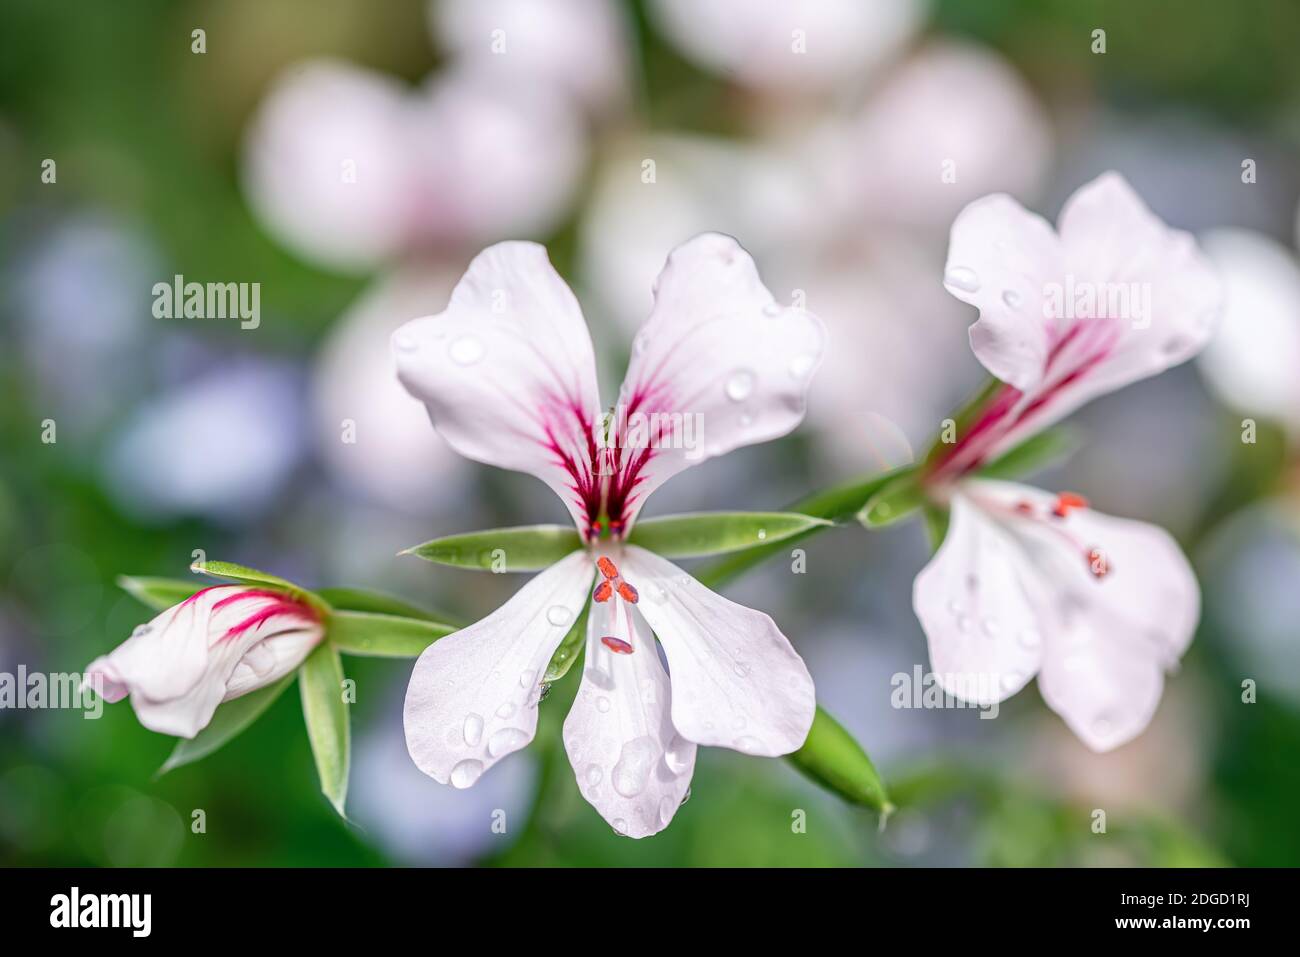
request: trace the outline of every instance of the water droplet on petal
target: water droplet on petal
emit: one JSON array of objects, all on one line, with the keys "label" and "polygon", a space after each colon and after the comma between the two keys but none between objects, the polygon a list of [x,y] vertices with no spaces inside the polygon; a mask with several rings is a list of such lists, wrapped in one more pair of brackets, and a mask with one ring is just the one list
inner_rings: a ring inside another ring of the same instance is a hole
[{"label": "water droplet on petal", "polygon": [[504,719],[510,718],[515,712],[516,708],[514,704],[510,702],[506,702],[499,707],[496,711],[497,717]]},{"label": "water droplet on petal", "polygon": [[987,637],[992,638],[996,637],[1000,632],[1000,626],[996,620],[989,618],[985,618],[981,624],[982,631]]},{"label": "water droplet on petal", "polygon": [[658,811],[661,824],[666,826],[671,820],[679,806],[678,802],[674,802],[670,797],[664,797],[660,802]]},{"label": "water droplet on petal", "polygon": [[527,688],[535,683],[537,678],[537,672],[530,670],[524,670],[520,675],[519,682],[521,687]]},{"label": "water droplet on petal", "polygon": [[767,536],[767,532],[765,528],[760,528],[757,532],[757,537],[760,541],[765,540]]},{"label": "water droplet on petal", "polygon": [[796,379],[803,379],[809,374],[815,365],[817,360],[817,356],[810,354],[803,354],[792,359],[789,365],[789,373]]},{"label": "water droplet on petal", "polygon": [[621,818],[617,818],[612,823],[612,827],[615,833],[621,836],[626,836],[627,832],[627,822]]},{"label": "water droplet on petal", "polygon": [[1101,715],[1096,717],[1092,723],[1092,729],[1095,734],[1103,737],[1108,736],[1112,733],[1113,727],[1112,721],[1106,715]]},{"label": "water droplet on petal", "polygon": [[756,738],[746,735],[736,739],[734,746],[736,750],[746,753],[757,753],[761,748],[761,744]]},{"label": "water droplet on petal", "polygon": [[416,339],[408,333],[399,333],[393,337],[393,345],[399,352],[408,353],[415,351],[418,346]]},{"label": "water droplet on petal", "polygon": [[586,775],[586,780],[589,786],[594,787],[599,785],[603,779],[603,771],[598,765],[592,764],[587,768]]},{"label": "water droplet on petal", "polygon": [[152,630],[152,625],[148,624],[139,624],[133,631],[131,637],[135,638],[139,638],[149,634]]},{"label": "water droplet on petal", "polygon": [[724,391],[728,399],[734,402],[740,402],[749,397],[753,390],[755,378],[754,374],[748,370],[741,369],[732,373],[726,382]]},{"label": "water droplet on petal", "polygon": [[475,713],[471,713],[466,716],[463,726],[463,734],[466,744],[472,747],[476,747],[480,742],[484,726],[484,722],[482,717]]},{"label": "water droplet on petal", "polygon": [[971,269],[967,267],[953,267],[944,274],[944,283],[969,293],[977,292],[981,284],[978,275]]},{"label": "water droplet on petal", "polygon": [[573,615],[569,608],[559,605],[552,605],[547,612],[547,620],[551,625],[559,627],[568,625],[572,620]]},{"label": "water droplet on petal", "polygon": [[689,761],[690,744],[685,739],[675,735],[664,755],[664,761],[666,766],[674,775],[682,773],[688,765]]},{"label": "water droplet on petal", "polygon": [[603,696],[597,699],[597,710],[602,713],[608,713],[611,706],[609,699]]},{"label": "water droplet on petal", "polygon": [[476,782],[483,772],[483,765],[479,760],[468,759],[458,763],[453,767],[450,777],[451,784],[458,789],[468,788]]},{"label": "water droplet on petal", "polygon": [[750,673],[750,669],[748,665],[742,662],[738,662],[734,665],[733,669],[736,675],[740,677],[747,677]]},{"label": "water droplet on petal", "polygon": [[1020,633],[1018,637],[1018,641],[1021,646],[1027,649],[1033,649],[1038,647],[1041,643],[1041,639],[1038,633],[1031,628]]},{"label": "water droplet on petal", "polygon": [[628,798],[635,797],[643,791],[647,783],[656,758],[657,748],[654,740],[648,736],[641,736],[623,744],[618,761],[612,771],[611,780],[614,789],[622,796]]},{"label": "water droplet on petal", "polygon": [[489,739],[488,746],[488,753],[495,758],[517,750],[525,746],[529,740],[528,734],[519,728],[507,727],[494,732]]},{"label": "water droplet on petal", "polygon": [[779,316],[783,311],[782,307],[778,304],[774,302],[764,306],[762,310],[763,315],[771,318]]},{"label": "water droplet on petal", "polygon": [[1003,674],[1001,680],[1001,684],[1003,692],[1009,692],[1016,688],[1022,683],[1023,679],[1022,675],[1017,672],[1010,672]]},{"label": "water droplet on petal", "polygon": [[1019,293],[1011,289],[1007,289],[1002,294],[1002,300],[1010,309],[1018,309],[1021,304],[1022,299]]},{"label": "water droplet on petal", "polygon": [[465,335],[452,342],[449,348],[449,355],[456,364],[463,366],[469,366],[475,364],[481,360],[485,353],[485,348],[479,339],[470,335]]}]

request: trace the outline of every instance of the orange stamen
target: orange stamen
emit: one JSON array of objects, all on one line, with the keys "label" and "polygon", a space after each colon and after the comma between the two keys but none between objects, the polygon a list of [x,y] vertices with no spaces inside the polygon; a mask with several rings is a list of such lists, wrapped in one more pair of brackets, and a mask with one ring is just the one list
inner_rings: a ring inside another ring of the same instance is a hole
[{"label": "orange stamen", "polygon": [[1090,502],[1084,497],[1076,493],[1066,491],[1059,494],[1055,505],[1052,510],[1057,517],[1065,518],[1072,510],[1088,508]]},{"label": "orange stamen", "polygon": [[601,642],[613,653],[618,654],[631,654],[634,650],[632,645],[626,641],[612,636],[606,636],[601,638]]},{"label": "orange stamen", "polygon": [[615,564],[608,557],[602,556],[597,559],[597,565],[602,575],[607,579],[614,579],[618,577],[619,573]]},{"label": "orange stamen", "polygon": [[636,604],[639,600],[639,595],[635,587],[625,581],[620,581],[618,585],[618,592],[621,597],[630,604]]},{"label": "orange stamen", "polygon": [[593,595],[593,599],[598,603],[602,603],[608,601],[612,594],[613,589],[610,581],[602,581],[596,588]]}]

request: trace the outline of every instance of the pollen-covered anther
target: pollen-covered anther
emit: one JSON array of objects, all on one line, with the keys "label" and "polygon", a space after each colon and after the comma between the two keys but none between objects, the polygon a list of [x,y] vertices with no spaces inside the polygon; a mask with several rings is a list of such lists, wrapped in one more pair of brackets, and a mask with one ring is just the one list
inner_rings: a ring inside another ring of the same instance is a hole
[{"label": "pollen-covered anther", "polygon": [[1108,558],[1102,550],[1094,547],[1089,549],[1086,554],[1087,561],[1089,570],[1094,577],[1098,579],[1104,578],[1110,571],[1110,567]]},{"label": "pollen-covered anther", "polygon": [[620,581],[618,584],[618,593],[624,600],[631,604],[636,604],[639,600],[639,594],[634,586],[626,581]]},{"label": "pollen-covered anther", "polygon": [[611,636],[603,636],[600,641],[613,653],[618,654],[632,654],[634,650],[633,646],[628,642],[622,639]]},{"label": "pollen-covered anther", "polygon": [[601,603],[608,601],[612,597],[613,588],[610,582],[607,580],[601,582],[596,588],[593,594],[594,602]]},{"label": "pollen-covered anther", "polygon": [[1084,509],[1089,507],[1089,501],[1083,496],[1069,491],[1065,491],[1058,494],[1056,502],[1052,509],[1053,514],[1060,518],[1066,518],[1071,511],[1078,509]]},{"label": "pollen-covered anther", "polygon": [[607,557],[602,556],[597,559],[597,566],[604,578],[610,580],[618,578],[619,574],[618,570],[614,562]]}]

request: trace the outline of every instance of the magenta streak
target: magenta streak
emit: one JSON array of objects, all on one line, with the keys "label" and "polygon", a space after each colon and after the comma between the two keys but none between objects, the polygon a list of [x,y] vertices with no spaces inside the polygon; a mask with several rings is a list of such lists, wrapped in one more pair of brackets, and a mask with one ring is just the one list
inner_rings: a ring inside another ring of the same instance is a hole
[{"label": "magenta streak", "polygon": [[939,472],[964,474],[980,466],[988,454],[1001,438],[1026,423],[1028,419],[1050,403],[1063,390],[1084,376],[1107,357],[1114,342],[1111,326],[1103,321],[1091,320],[1076,321],[1052,346],[1044,370],[1044,379],[1049,379],[1053,369],[1062,359],[1068,347],[1087,332],[1092,332],[1091,341],[1084,344],[1086,353],[1071,369],[1023,405],[1017,406],[1026,394],[1008,384],[997,392],[976,424],[944,455],[930,469],[931,478]]},{"label": "magenta streak", "polygon": [[286,616],[313,623],[318,620],[313,610],[305,604],[294,600],[281,593],[258,590],[250,590],[223,600],[213,606],[213,611],[230,602],[246,598],[270,598],[271,603],[255,612],[228,629],[217,641],[229,641],[275,617]]}]

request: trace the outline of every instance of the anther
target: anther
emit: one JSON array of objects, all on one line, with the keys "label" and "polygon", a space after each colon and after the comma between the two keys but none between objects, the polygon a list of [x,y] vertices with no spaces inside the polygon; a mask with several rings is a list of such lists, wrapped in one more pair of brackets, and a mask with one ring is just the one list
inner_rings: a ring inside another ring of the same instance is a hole
[{"label": "anther", "polygon": [[611,559],[602,555],[597,561],[597,565],[601,573],[605,579],[609,580],[618,578],[619,574],[618,569]]},{"label": "anther", "polygon": [[610,582],[607,580],[601,582],[596,588],[593,595],[593,599],[598,603],[602,603],[608,601],[612,594],[613,589]]},{"label": "anther", "polygon": [[618,638],[610,636],[603,636],[600,641],[613,653],[618,654],[632,654],[634,650],[632,645],[628,642]]},{"label": "anther", "polygon": [[1098,579],[1104,578],[1109,573],[1110,569],[1108,559],[1102,550],[1098,548],[1090,548],[1087,553],[1087,561],[1090,572]]},{"label": "anther", "polygon": [[1076,493],[1066,491],[1058,494],[1057,500],[1052,510],[1056,516],[1062,518],[1067,517],[1071,510],[1089,508],[1089,503],[1086,498]]},{"label": "anther", "polygon": [[620,581],[618,585],[618,592],[621,597],[630,604],[636,604],[639,600],[639,595],[635,587],[625,581]]}]

